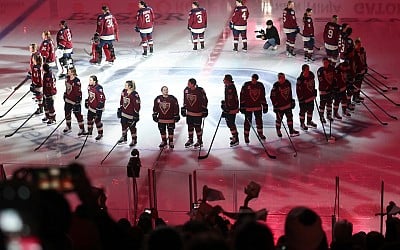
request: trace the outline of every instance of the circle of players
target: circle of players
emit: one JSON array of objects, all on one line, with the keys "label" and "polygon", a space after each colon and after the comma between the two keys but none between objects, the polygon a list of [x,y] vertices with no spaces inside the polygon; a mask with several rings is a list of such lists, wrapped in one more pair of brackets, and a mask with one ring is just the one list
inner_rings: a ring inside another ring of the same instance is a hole
[{"label": "circle of players", "polygon": [[[55,124],[56,120],[53,97],[57,94],[55,77],[50,67],[57,65],[59,79],[65,78],[64,106],[66,126],[62,132],[66,134],[72,132],[71,123],[73,113],[79,125],[79,136],[92,135],[94,124],[98,130],[96,140],[103,138],[103,124],[101,119],[106,99],[103,89],[95,75],[89,76],[88,97],[84,102],[87,111],[87,129],[85,129],[81,106],[82,98],[81,83],[73,63],[72,33],[65,20],[62,20],[56,36],[57,50],[48,30],[42,33],[43,40],[39,48],[36,44],[30,44],[31,57],[28,77],[32,79],[31,90],[35,96],[38,107],[36,114],[45,113],[43,121],[50,125]],[[363,100],[360,96],[360,88],[364,75],[367,71],[366,54],[359,38],[354,43],[351,37],[352,29],[348,24],[338,25],[338,18],[335,14],[331,21],[326,24],[323,35],[327,57],[323,58],[323,66],[317,70],[320,102],[318,110],[322,123],[351,115],[348,110],[354,110],[355,104]],[[195,78],[190,78],[184,91],[184,99],[181,109],[176,98],[168,93],[168,86],[161,87],[161,94],[154,99],[152,118],[158,125],[162,141],[159,148],[167,147],[174,148],[174,129],[181,116],[185,117],[188,129],[188,140],[185,144],[185,148],[202,146],[202,121],[208,114],[208,100],[204,89],[198,86]],[[226,74],[223,79],[225,90],[224,98],[221,102],[222,116],[226,121],[232,135],[230,143],[231,147],[239,145],[239,138],[235,120],[238,113],[244,114],[244,141],[248,144],[252,118],[254,114],[258,136],[264,140],[262,114],[268,112],[265,89],[257,74],[253,74],[250,81],[244,83],[238,96],[232,75]],[[314,61],[313,52],[315,47],[314,28],[312,18],[312,9],[306,8],[303,19],[304,26],[302,34],[297,24],[293,1],[289,1],[283,13],[283,31],[286,35],[286,52],[289,57],[295,56],[294,46],[297,33],[302,36],[304,43],[304,56],[306,62]],[[103,49],[107,63],[113,63],[115,59],[113,41],[119,39],[118,24],[107,6],[102,6],[103,13],[98,16],[96,32],[92,40],[91,63],[101,64]],[[122,127],[122,135],[117,143],[122,144],[127,143],[128,130],[132,139],[129,146],[135,146],[137,142],[137,131],[136,124],[139,120],[140,100],[134,80],[127,80],[120,97],[120,105],[116,112]],[[290,136],[296,136],[300,133],[293,128],[293,111],[296,102],[292,97],[291,83],[286,79],[284,73],[279,73],[270,93],[270,98],[276,118],[276,132],[278,137],[282,137],[281,129],[282,119],[286,116]],[[296,85],[296,93],[300,109],[299,116],[301,129],[306,131],[310,128],[316,128],[317,124],[312,120],[315,100],[318,93],[315,83],[315,77],[308,64],[303,64]],[[140,1],[136,18],[137,22],[135,30],[140,33],[143,56],[147,56],[147,47],[151,55],[154,51],[152,35],[154,20],[153,10],[144,1]],[[249,13],[242,0],[236,0],[236,6],[233,12],[230,24],[233,34],[234,51],[238,51],[239,35],[243,43],[242,51],[247,51],[247,21]],[[193,1],[188,20],[188,28],[191,32],[193,40],[193,50],[197,50],[198,41],[204,50],[204,32],[207,26],[207,14],[205,9],[199,6],[199,2]],[[272,20],[267,20],[267,29],[258,36],[266,41],[264,48],[276,50],[280,39]],[[339,105],[342,109],[342,117],[339,113]],[[197,139],[194,143],[194,133]]]}]

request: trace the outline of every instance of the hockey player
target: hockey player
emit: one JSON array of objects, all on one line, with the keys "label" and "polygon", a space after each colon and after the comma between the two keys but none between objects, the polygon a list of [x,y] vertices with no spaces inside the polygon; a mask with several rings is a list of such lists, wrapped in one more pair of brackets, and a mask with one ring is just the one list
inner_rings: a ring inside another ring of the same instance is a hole
[{"label": "hockey player", "polygon": [[339,54],[340,62],[344,62],[345,61],[349,62],[353,58],[354,54],[354,42],[352,38],[350,37],[352,33],[352,29],[349,24],[346,23],[342,24],[341,44]]},{"label": "hockey player", "polygon": [[232,135],[230,145],[232,147],[239,145],[238,133],[235,121],[236,119],[236,115],[239,111],[239,103],[238,96],[234,82],[231,75],[227,73],[224,77],[223,81],[225,86],[224,99],[225,100],[221,101],[222,115],[225,119],[226,123],[229,128]]},{"label": "hockey player", "polygon": [[32,75],[31,76],[32,82],[30,86],[30,91],[34,94],[35,98],[36,103],[37,101],[38,107],[36,111],[35,114],[39,114],[43,113],[43,86],[42,71],[41,66],[42,68],[42,57],[38,54],[34,54],[32,59],[33,63],[32,72],[31,70]]},{"label": "hockey player", "polygon": [[304,61],[306,62],[310,61],[310,62],[314,61],[313,55],[315,42],[314,33],[314,28],[312,16],[312,10],[311,8],[307,8],[305,14],[304,12],[303,20],[303,24],[304,24],[303,28],[303,32],[304,52]]},{"label": "hockey player", "polygon": [[355,77],[354,86],[355,88],[353,96],[353,101],[357,103],[359,103],[364,100],[364,98],[360,96],[361,86],[362,83],[364,79],[364,77],[368,70],[367,59],[365,48],[362,45],[360,38],[359,38],[355,40],[354,60],[355,66]]},{"label": "hockey player", "polygon": [[299,132],[293,128],[293,117],[292,110],[295,105],[294,99],[292,97],[291,83],[286,79],[284,73],[278,73],[278,81],[273,84],[273,88],[271,89],[270,96],[273,107],[273,109],[276,114],[276,130],[278,137],[282,137],[281,129],[281,125],[284,114],[287,120],[287,124],[289,128],[289,132],[291,137],[298,136]]},{"label": "hockey player", "polygon": [[29,68],[27,78],[28,76],[30,80],[32,75],[32,70],[35,64],[34,62],[34,58],[36,55],[41,56],[38,50],[38,47],[36,43],[32,43],[30,44],[29,45],[29,50],[31,54],[30,57],[29,64]]},{"label": "hockey player", "polygon": [[234,46],[233,51],[238,51],[239,36],[242,36],[241,37],[243,45],[242,51],[247,52],[247,21],[249,17],[249,10],[244,4],[243,0],[236,0],[236,6],[232,15],[230,23],[230,27],[232,30],[234,40],[233,43]]},{"label": "hockey player", "polygon": [[[159,129],[162,141],[159,147],[163,148],[169,145],[170,148],[174,148],[173,138],[174,136],[175,123],[180,120],[179,109],[179,105],[177,99],[172,95],[168,95],[168,87],[164,86],[161,89],[162,95],[157,96],[154,101],[153,110],[152,116],[154,121],[158,123],[158,129]],[[167,135],[167,130],[168,132],[168,138]],[[167,143],[168,139],[168,145]]]},{"label": "hockey player", "polygon": [[51,35],[50,31],[44,31],[42,34],[43,41],[42,42],[39,48],[40,53],[43,59],[43,63],[46,63],[50,65],[48,66],[53,66],[57,65],[55,63],[56,58],[55,55],[55,46],[53,41]]},{"label": "hockey player", "polygon": [[244,126],[244,135],[245,143],[249,144],[249,137],[252,118],[253,112],[254,114],[258,135],[264,141],[266,138],[263,133],[263,126],[262,113],[268,113],[268,107],[265,95],[266,95],[265,90],[264,84],[258,81],[259,77],[257,74],[253,74],[250,81],[245,82],[242,87],[240,93],[240,112],[245,115]]},{"label": "hockey player", "polygon": [[103,138],[103,123],[101,122],[102,112],[104,111],[105,101],[106,99],[103,90],[103,88],[98,82],[97,76],[91,75],[89,78],[88,95],[88,99],[85,100],[85,107],[87,102],[88,113],[87,116],[87,121],[88,131],[84,135],[92,135],[93,127],[94,122],[97,129],[98,134],[95,139],[97,141]]},{"label": "hockey player", "polygon": [[200,43],[201,49],[204,49],[204,34],[205,30],[207,27],[207,13],[205,8],[199,6],[199,4],[197,1],[193,1],[192,4],[192,8],[189,13],[188,22],[188,30],[191,31],[192,36],[193,40],[193,46],[194,44],[193,50],[197,50],[197,47],[199,41]]},{"label": "hockey player", "polygon": [[152,8],[147,6],[146,2],[142,1],[139,1],[138,6],[139,6],[139,10],[137,11],[136,20],[136,24],[135,31],[139,32],[140,34],[143,51],[142,56],[147,57],[147,49],[149,46],[149,53],[152,54],[154,50],[153,47],[153,39],[152,35],[155,18],[154,13]]},{"label": "hockey player", "polygon": [[321,119],[323,123],[327,123],[324,117],[325,110],[325,106],[326,108],[327,114],[327,118],[331,121],[333,121],[332,114],[332,101],[334,73],[335,69],[331,64],[331,63],[327,57],[323,58],[323,66],[318,69],[317,74],[319,85],[320,103],[319,108]]},{"label": "hockey player", "polygon": [[[314,101],[317,95],[317,91],[315,87],[315,77],[314,73],[310,71],[309,65],[303,63],[302,67],[302,71],[300,75],[297,79],[296,88],[296,92],[299,104],[300,110],[299,114],[300,122],[300,126],[304,131],[308,131],[308,127],[315,128],[318,126],[312,120],[314,108]],[[305,116],[307,112],[307,126],[305,123]]]},{"label": "hockey player", "polygon": [[120,99],[120,106],[118,109],[117,115],[120,120],[122,128],[122,135],[118,143],[123,144],[127,143],[127,138],[128,128],[130,131],[132,140],[129,146],[135,146],[137,143],[137,131],[136,124],[139,120],[139,112],[141,107],[141,103],[140,98],[136,90],[136,86],[134,80],[129,80],[125,82],[125,86],[121,94]]},{"label": "hockey player", "polygon": [[334,118],[341,120],[342,118],[339,114],[338,112],[339,108],[339,104],[341,104],[342,108],[342,115],[347,116],[351,116],[351,115],[347,110],[347,98],[346,94],[347,84],[347,75],[349,68],[348,62],[346,61],[341,63],[336,67],[335,72],[333,84],[333,95],[334,100],[333,107]]},{"label": "hockey player", "polygon": [[113,43],[114,40],[119,41],[119,35],[118,24],[116,19],[110,12],[108,6],[103,5],[102,8],[103,14],[100,14],[97,18],[97,25],[96,32],[100,38],[100,42],[97,46],[97,64],[101,63],[102,57],[102,48],[106,57],[106,61],[112,64],[116,58]]},{"label": "hockey player", "polygon": [[45,116],[42,120],[43,122],[47,122],[48,125],[53,125],[56,121],[56,116],[54,106],[54,96],[55,96],[57,92],[56,85],[56,80],[52,71],[50,68],[49,64],[44,63],[43,68],[43,82],[44,108]]},{"label": "hockey player", "polygon": [[339,50],[340,45],[341,41],[341,35],[342,29],[340,25],[338,23],[338,17],[337,15],[333,15],[331,21],[326,24],[323,32],[324,44],[326,51],[327,57],[331,63],[333,67],[335,67],[338,60]]},{"label": "hockey player", "polygon": [[72,56],[73,51],[72,34],[70,29],[67,24],[66,20],[61,20],[59,25],[60,29],[57,33],[56,39],[57,45],[56,55],[57,59],[56,61],[58,69],[58,73],[57,73],[59,78],[65,78],[69,68],[74,68],[74,66]]},{"label": "hockey player", "polygon": [[81,84],[80,80],[77,76],[76,69],[74,68],[69,68],[67,74],[68,74],[65,81],[65,91],[63,97],[65,103],[64,106],[66,126],[62,133],[66,134],[72,132],[71,127],[71,118],[72,120],[71,113],[73,112],[78,122],[80,130],[77,136],[83,136],[86,132],[84,126],[83,115],[82,117],[81,108],[82,95],[81,88]]},{"label": "hockey player", "polygon": [[[188,140],[185,144],[185,147],[188,148],[192,146],[196,147],[202,147],[203,143],[202,136],[202,118],[208,117],[208,108],[207,110],[208,100],[206,94],[203,88],[199,87],[196,80],[193,77],[188,80],[187,86],[184,90],[184,98],[183,105],[181,109],[181,116],[186,117],[186,121],[188,126]],[[195,130],[196,131],[197,141],[194,145],[193,136]]]},{"label": "hockey player", "polygon": [[298,28],[294,7],[294,1],[288,1],[287,6],[283,11],[283,30],[286,35],[287,38],[286,43],[286,52],[287,56],[294,56],[296,55],[294,51],[295,43],[297,34],[299,31],[299,26]]}]

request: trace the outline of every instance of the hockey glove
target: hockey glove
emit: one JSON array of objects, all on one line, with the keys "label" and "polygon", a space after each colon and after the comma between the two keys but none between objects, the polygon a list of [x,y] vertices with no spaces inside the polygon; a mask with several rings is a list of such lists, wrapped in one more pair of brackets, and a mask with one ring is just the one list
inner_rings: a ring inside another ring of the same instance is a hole
[{"label": "hockey glove", "polygon": [[226,118],[228,114],[227,112],[223,111],[221,114],[222,119],[223,118]]},{"label": "hockey glove", "polygon": [[122,116],[121,108],[118,108],[117,111],[117,118],[121,118]]},{"label": "hockey glove", "polygon": [[133,116],[133,120],[134,122],[138,122],[139,120],[139,113],[134,113]]},{"label": "hockey glove", "polygon": [[231,22],[230,20],[229,27],[232,31],[234,29],[234,25],[232,21]]},{"label": "hockey glove", "polygon": [[87,99],[85,99],[85,108],[88,109],[89,107],[89,100]]},{"label": "hockey glove", "polygon": [[140,32],[138,27],[137,26],[133,29],[137,32]]},{"label": "hockey glove", "polygon": [[191,29],[188,25],[187,28],[190,32],[191,30]]},{"label": "hockey glove", "polygon": [[35,94],[36,90],[35,92],[35,86],[36,88],[35,84],[32,83],[30,86],[30,91]]},{"label": "hockey glove", "polygon": [[226,106],[226,102],[223,100],[221,100],[221,108],[223,112],[228,112],[228,110]]},{"label": "hockey glove", "polygon": [[174,115],[174,120],[175,122],[179,122],[180,118],[179,114],[175,114],[177,115]]},{"label": "hockey glove", "polygon": [[184,117],[186,117],[187,112],[186,107],[181,107],[181,115]]},{"label": "hockey glove", "polygon": [[208,109],[207,108],[203,108],[202,115],[203,119],[204,118],[208,116]]},{"label": "hockey glove", "polygon": [[32,76],[31,72],[28,72],[26,78],[31,79],[32,77]]},{"label": "hockey glove", "polygon": [[158,121],[158,113],[154,112],[152,115],[153,121],[157,123]]},{"label": "hockey glove", "polygon": [[268,112],[268,104],[267,103],[263,103],[262,106],[262,111],[264,114]]}]

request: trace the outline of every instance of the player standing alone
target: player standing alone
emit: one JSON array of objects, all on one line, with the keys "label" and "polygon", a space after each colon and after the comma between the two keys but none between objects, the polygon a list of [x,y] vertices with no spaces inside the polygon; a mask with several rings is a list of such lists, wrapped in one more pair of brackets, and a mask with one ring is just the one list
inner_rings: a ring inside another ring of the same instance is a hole
[{"label": "player standing alone", "polygon": [[149,46],[149,51],[151,55],[154,51],[153,46],[153,39],[152,35],[154,23],[154,19],[155,19],[153,10],[151,7],[147,6],[146,2],[142,1],[139,1],[138,6],[139,6],[139,10],[137,11],[136,20],[136,24],[135,31],[139,32],[140,33],[141,41],[141,45],[143,49],[143,51],[142,56],[147,57],[147,49]]}]

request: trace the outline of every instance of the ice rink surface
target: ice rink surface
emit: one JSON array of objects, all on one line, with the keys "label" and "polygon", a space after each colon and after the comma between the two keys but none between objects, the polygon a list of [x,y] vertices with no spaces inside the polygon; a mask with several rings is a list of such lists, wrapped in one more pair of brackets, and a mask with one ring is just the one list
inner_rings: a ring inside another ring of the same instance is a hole
[{"label": "ice rink surface", "polygon": [[[349,23],[353,28],[353,39],[360,37],[367,52],[371,84],[363,83],[363,90],[367,96],[364,103],[380,121],[373,117],[365,106],[357,105],[351,117],[332,122],[331,133],[336,139],[335,143],[326,142],[317,111],[313,118],[319,128],[301,132],[299,137],[291,138],[296,152],[282,127],[283,139],[278,138],[275,131],[275,115],[268,95],[279,71],[284,72],[292,84],[292,90],[304,64],[301,37],[297,37],[295,58],[287,58],[285,52],[285,36],[281,29],[281,15],[287,1],[260,0],[248,1],[250,15],[248,27],[249,51],[232,52],[232,34],[227,26],[235,1],[200,1],[200,5],[207,9],[209,18],[205,50],[193,51],[187,24],[187,16],[191,1],[148,1],[148,5],[154,8],[157,18],[154,33],[154,55],[142,58],[139,36],[134,30],[137,5],[135,1],[105,1],[120,24],[120,41],[115,43],[117,59],[112,67],[104,62],[99,66],[89,64],[90,39],[95,30],[95,21],[103,2],[94,1],[18,0],[0,0],[0,100],[4,101],[26,74],[29,64],[28,43],[40,43],[42,30],[51,30],[54,38],[60,20],[65,19],[73,33],[75,65],[83,86],[83,98],[87,97],[88,78],[91,74],[97,76],[106,96],[106,109],[103,114],[104,138],[97,142],[90,136],[77,161],[85,165],[93,185],[105,188],[108,197],[107,205],[114,218],[132,218],[133,201],[132,182],[126,175],[126,166],[132,149],[127,145],[119,145],[104,159],[121,135],[121,127],[116,115],[120,94],[126,80],[135,80],[142,103],[138,125],[138,145],[142,166],[138,183],[140,211],[149,206],[149,190],[148,175],[154,173],[158,213],[170,224],[179,224],[189,219],[187,212],[190,206],[189,176],[196,177],[197,198],[201,198],[201,188],[204,184],[222,191],[226,200],[211,202],[222,205],[226,211],[236,211],[244,201],[244,187],[252,180],[262,185],[260,197],[248,204],[255,209],[266,208],[269,212],[267,222],[277,236],[282,234],[285,215],[294,205],[306,205],[316,210],[323,217],[324,227],[330,238],[331,227],[330,223],[335,203],[335,178],[339,176],[339,217],[353,222],[355,231],[379,230],[380,218],[374,215],[380,211],[380,192],[383,181],[385,189],[384,206],[391,200],[398,202],[399,194],[400,159],[398,145],[400,135],[398,122],[400,97],[398,91],[393,89],[399,87],[399,54],[395,45],[400,42],[400,5],[394,2],[384,2],[372,0],[339,1],[296,1],[296,14],[299,25],[305,8],[313,7],[317,46],[321,46],[323,27],[333,14],[338,14],[341,23]],[[83,144],[85,137],[77,137],[78,127],[73,116],[72,133],[63,135],[63,123],[39,150],[34,151],[54,129],[56,125],[48,126],[41,121],[42,116],[34,116],[13,136],[4,138],[15,131],[37,108],[30,93],[13,107],[29,89],[29,81],[0,107],[0,115],[7,114],[0,118],[0,162],[8,176],[21,166],[62,166],[72,162]],[[201,150],[185,149],[184,144],[187,139],[187,127],[183,117],[177,124],[175,132],[175,150],[165,149],[161,154],[158,146],[161,140],[156,124],[152,120],[152,105],[162,86],[168,86],[170,94],[175,95],[181,105],[187,80],[193,77],[204,88],[209,100],[209,115],[204,122],[204,146]],[[248,146],[243,141],[243,116],[238,113],[237,122],[241,145],[229,148],[230,133],[223,118],[215,135],[221,112],[220,105],[224,92],[223,75],[231,74],[239,92],[243,83],[250,80],[252,73],[257,73],[265,86],[270,112],[263,116],[266,139],[264,145],[270,154],[276,155],[277,159],[270,159],[252,130]],[[280,31],[281,45],[277,51],[264,51],[262,47],[264,42],[255,38],[254,31],[264,27],[267,19],[272,19]],[[64,117],[62,95],[65,89],[64,82],[60,79],[57,83],[56,115],[59,123]],[[325,53],[323,49],[315,53],[316,61],[310,64],[313,73],[322,65],[321,60]],[[295,128],[300,130],[298,106],[293,111]],[[208,159],[198,160],[198,156],[207,154],[214,134],[215,138]],[[325,125],[326,133],[330,133],[329,125]]]}]

